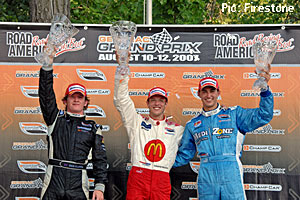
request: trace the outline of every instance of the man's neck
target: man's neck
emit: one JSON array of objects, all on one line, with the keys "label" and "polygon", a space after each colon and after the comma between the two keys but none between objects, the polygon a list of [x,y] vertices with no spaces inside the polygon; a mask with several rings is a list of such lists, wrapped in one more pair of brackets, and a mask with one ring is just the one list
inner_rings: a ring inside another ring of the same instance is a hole
[{"label": "man's neck", "polygon": [[156,116],[152,116],[151,114],[149,115],[151,119],[152,118],[154,120],[160,120],[160,121],[165,119],[165,116],[164,115]]},{"label": "man's neck", "polygon": [[203,110],[206,112],[211,111],[217,108],[218,106],[218,102],[215,106],[211,107],[203,107]]}]

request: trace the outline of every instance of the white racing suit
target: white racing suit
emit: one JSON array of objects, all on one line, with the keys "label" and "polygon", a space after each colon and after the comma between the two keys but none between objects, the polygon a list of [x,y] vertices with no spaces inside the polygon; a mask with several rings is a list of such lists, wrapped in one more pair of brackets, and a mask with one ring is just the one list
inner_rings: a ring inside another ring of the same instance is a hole
[{"label": "white racing suit", "polygon": [[133,102],[129,96],[128,89],[129,76],[125,76],[125,78],[120,80],[119,79],[115,79],[114,99],[114,103],[121,116],[129,137],[131,149],[131,156],[132,168],[130,172],[127,187],[127,199],[170,199],[171,188],[170,181],[169,172],[175,160],[177,150],[184,128],[180,125],[166,119],[159,121],[148,117],[144,117],[137,113]]}]

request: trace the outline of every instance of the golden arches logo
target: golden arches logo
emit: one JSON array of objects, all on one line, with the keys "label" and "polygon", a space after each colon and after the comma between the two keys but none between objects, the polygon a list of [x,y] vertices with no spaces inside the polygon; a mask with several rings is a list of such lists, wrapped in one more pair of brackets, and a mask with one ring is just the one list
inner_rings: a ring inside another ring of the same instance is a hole
[{"label": "golden arches logo", "polygon": [[147,155],[148,157],[151,151],[152,147],[154,148],[153,155],[155,156],[157,152],[158,146],[160,148],[159,151],[159,156],[161,159],[162,155],[162,151],[163,153],[162,146],[160,143],[156,144],[153,143],[149,145],[151,146],[148,147]]},{"label": "golden arches logo", "polygon": [[161,140],[157,139],[156,140],[152,140],[147,143],[144,147],[144,154],[147,159],[148,160],[152,162],[157,162],[161,161],[164,157],[166,153],[166,149],[165,145]]}]

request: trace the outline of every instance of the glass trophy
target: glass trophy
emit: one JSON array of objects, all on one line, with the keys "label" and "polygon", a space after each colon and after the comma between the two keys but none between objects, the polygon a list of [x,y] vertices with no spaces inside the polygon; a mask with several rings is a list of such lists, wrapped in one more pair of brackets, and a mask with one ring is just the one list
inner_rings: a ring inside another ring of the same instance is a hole
[{"label": "glass trophy", "polygon": [[[253,46],[254,62],[256,66],[256,70],[257,74],[264,73],[263,70],[268,71],[269,71],[268,65],[271,64],[274,57],[276,53],[277,46],[277,42],[273,40],[270,40],[266,41],[257,41]],[[257,90],[262,89],[266,90],[267,88],[267,82],[266,82],[264,77],[259,76],[259,77],[254,83],[252,88],[257,91]]]},{"label": "glass trophy", "polygon": [[128,21],[118,21],[113,23],[109,30],[113,40],[117,55],[119,58],[119,65],[121,65],[117,68],[116,75],[118,77],[126,75],[130,75],[130,71],[128,66],[129,58],[128,56],[130,49],[132,43],[137,30],[136,24],[132,22]]},{"label": "glass trophy", "polygon": [[35,56],[35,60],[39,63],[45,66],[52,64],[53,60],[52,58],[51,58],[58,47],[60,46],[69,39],[75,35],[80,31],[72,25],[70,21],[65,15],[61,14],[56,14],[53,19],[51,23],[51,26],[48,39],[47,44],[45,47],[43,52],[41,52]]}]

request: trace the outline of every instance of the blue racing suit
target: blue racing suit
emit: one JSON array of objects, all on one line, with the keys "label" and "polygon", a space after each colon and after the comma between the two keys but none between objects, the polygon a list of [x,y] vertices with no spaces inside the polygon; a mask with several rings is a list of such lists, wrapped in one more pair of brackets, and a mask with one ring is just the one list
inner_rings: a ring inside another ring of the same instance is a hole
[{"label": "blue racing suit", "polygon": [[246,199],[243,183],[243,168],[240,160],[245,134],[254,130],[270,122],[273,117],[273,94],[268,90],[260,93],[261,98],[259,108],[249,109],[245,109],[239,106],[231,107],[224,109],[220,105],[214,110],[206,112],[203,109],[200,114],[191,119],[186,125],[176,159],[173,167],[177,167],[187,164],[194,157],[196,150],[200,159],[200,165],[198,173],[198,199],[205,200],[220,200],[218,199],[239,200]]}]

